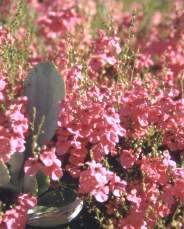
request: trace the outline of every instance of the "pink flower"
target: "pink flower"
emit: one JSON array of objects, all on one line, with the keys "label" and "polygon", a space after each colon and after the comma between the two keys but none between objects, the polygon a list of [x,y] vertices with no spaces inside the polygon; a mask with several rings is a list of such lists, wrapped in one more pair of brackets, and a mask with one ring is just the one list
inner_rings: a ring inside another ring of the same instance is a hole
[{"label": "pink flower", "polygon": [[25,97],[19,97],[19,99],[15,100],[13,104],[12,103],[7,111],[6,109],[6,116],[9,120],[9,121],[11,128],[11,136],[10,140],[11,150],[12,153],[17,152],[24,152],[25,148],[24,143],[25,145],[25,137],[28,131],[28,119],[26,116],[26,108],[27,98]]},{"label": "pink flower", "polygon": [[168,167],[164,165],[160,159],[158,158],[151,158],[149,159],[143,159],[141,163],[141,169],[144,173],[147,178],[150,179],[153,183],[157,183],[157,182],[161,184],[161,185],[165,185],[168,181],[169,178],[168,177],[167,171]]},{"label": "pink flower", "polygon": [[171,159],[171,155],[170,157],[169,151],[165,150],[163,153],[164,156],[163,163],[165,166],[169,167],[169,166],[173,168],[174,170],[176,167],[176,162],[172,160]]},{"label": "pink flower", "polygon": [[84,194],[88,194],[89,193],[94,196],[96,200],[100,202],[104,202],[107,201],[109,192],[109,187],[107,186],[108,182],[108,173],[106,169],[99,163],[94,162],[96,161],[92,161],[87,163],[89,167],[87,170],[83,171],[80,173],[80,177],[79,184],[80,184],[79,188],[79,192]]},{"label": "pink flower", "polygon": [[[57,151],[56,151],[58,155],[69,154],[69,163],[73,165],[68,165],[68,168],[72,168],[78,170],[82,162],[84,164],[88,151],[88,145],[91,145],[92,149],[91,152],[95,160],[99,162],[103,159],[104,155],[111,153],[111,155],[117,155],[116,145],[119,141],[120,136],[125,136],[127,131],[123,128],[120,123],[120,116],[113,106],[113,102],[108,98],[113,97],[111,90],[104,87],[100,88],[95,86],[90,89],[85,96],[81,97],[81,103],[76,105],[76,98],[71,97],[67,102],[63,104],[64,108],[63,107],[59,116],[59,127],[57,133]],[[70,104],[73,104],[73,110],[72,108]]]},{"label": "pink flower", "polygon": [[10,119],[11,125],[12,128],[14,133],[23,138],[25,134],[28,130],[28,120],[26,116],[25,118],[25,113],[24,109],[26,109],[22,106],[25,106],[25,101],[26,103],[27,99],[28,98],[24,97],[22,98],[22,102],[20,98],[19,97],[19,102],[18,100],[17,104],[13,104],[10,106],[8,111],[6,111],[6,114],[9,119]]},{"label": "pink flower", "polygon": [[88,169],[89,170],[82,171],[80,174],[80,181],[79,179],[80,186],[79,191],[80,193],[85,194],[92,192],[93,189],[95,189],[95,187],[97,184],[97,182],[94,176],[91,175],[91,171]]},{"label": "pink flower", "polygon": [[30,157],[25,163],[24,170],[26,175],[32,176],[36,175],[39,171],[42,171],[45,175],[49,177],[54,181],[55,181],[59,180],[62,176],[63,175],[61,167],[61,161],[56,157],[54,148],[50,149],[48,149],[44,148],[41,152],[39,156],[35,157]]},{"label": "pink flower", "polygon": [[37,204],[37,198],[28,194],[22,194],[18,197],[17,202],[25,209],[29,209],[35,207]]},{"label": "pink flower", "polygon": [[25,228],[27,220],[27,213],[28,209],[36,206],[37,202],[37,201],[36,197],[34,197],[28,194],[22,194],[18,197],[17,202],[17,203],[14,207],[14,208],[7,210],[4,214],[2,218],[2,220],[0,224],[0,227],[4,229],[21,229]]},{"label": "pink flower", "polygon": [[3,101],[5,97],[4,96],[4,91],[5,87],[7,84],[5,81],[4,77],[0,74],[0,101]]},{"label": "pink flower", "polygon": [[137,197],[136,193],[137,195],[137,191],[138,190],[134,189],[130,191],[132,192],[131,193],[127,195],[127,200],[135,204],[136,204],[137,207],[139,207],[141,202],[141,198]]},{"label": "pink flower", "polygon": [[40,155],[40,161],[42,162],[43,166],[42,168],[43,172],[53,180],[55,181],[61,178],[63,173],[62,172],[61,165],[61,161],[56,157],[55,153],[55,149],[53,148],[48,150],[47,149],[42,151]]},{"label": "pink flower", "polygon": [[50,4],[49,9],[48,11],[46,7],[45,12],[39,16],[38,21],[38,23],[41,29],[42,34],[47,38],[51,38],[53,39],[59,35],[63,35],[67,33],[68,32],[74,32],[75,30],[76,25],[80,24],[81,20],[81,19],[77,12],[75,8],[76,8],[74,3],[66,4],[68,3],[64,2],[61,5],[57,0],[54,4]]},{"label": "pink flower", "polygon": [[98,202],[102,203],[107,201],[108,200],[109,188],[108,186],[101,186],[99,187],[91,192],[91,193],[95,198]]},{"label": "pink flower", "polygon": [[41,162],[39,162],[38,158],[31,158],[31,157],[27,159],[24,165],[24,171],[26,175],[31,176],[35,176],[39,171],[40,170],[42,169],[42,165]]},{"label": "pink flower", "polygon": [[127,169],[131,168],[134,164],[136,160],[136,157],[134,152],[132,151],[134,150],[122,150],[120,157],[120,161],[121,165],[123,168]]},{"label": "pink flower", "polygon": [[99,163],[94,162],[96,161],[92,161],[86,163],[89,167],[85,170],[80,173],[80,177],[79,184],[80,184],[79,188],[79,192],[83,194],[86,194],[90,193],[99,202],[104,202],[108,200],[108,196],[110,192],[112,192],[114,196],[119,197],[125,192],[126,182],[122,180],[116,175],[112,172],[109,171]]},{"label": "pink flower", "polygon": [[8,130],[1,126],[0,127],[0,160],[6,162],[10,159],[12,154],[11,149],[10,140],[10,136],[11,136]]},{"label": "pink flower", "polygon": [[98,31],[99,37],[94,42],[94,53],[91,55],[90,60],[90,64],[89,62],[91,72],[92,74],[100,72],[101,69],[105,66],[109,64],[109,65],[113,66],[118,63],[118,56],[121,52],[121,48],[119,44],[119,40],[118,37],[108,37],[105,33],[104,31],[100,30]]},{"label": "pink flower", "polygon": [[126,191],[127,182],[125,180],[121,180],[121,178],[114,173],[112,172],[108,172],[109,182],[109,186],[110,190],[115,197],[121,197]]},{"label": "pink flower", "polygon": [[153,65],[153,62],[150,55],[140,54],[139,53],[135,62],[135,68],[140,71],[144,70],[142,69],[148,68]]}]

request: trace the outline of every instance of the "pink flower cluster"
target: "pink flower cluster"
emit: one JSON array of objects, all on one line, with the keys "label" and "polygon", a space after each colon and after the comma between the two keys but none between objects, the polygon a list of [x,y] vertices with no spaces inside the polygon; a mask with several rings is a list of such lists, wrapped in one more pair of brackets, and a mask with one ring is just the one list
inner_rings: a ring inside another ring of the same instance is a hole
[{"label": "pink flower cluster", "polygon": [[126,129],[128,136],[141,138],[147,134],[148,128],[152,125],[157,127],[157,129],[163,132],[163,143],[171,150],[175,151],[184,149],[184,132],[183,125],[184,107],[184,103],[183,99],[174,100],[174,97],[178,95],[178,91],[177,89],[176,94],[164,92],[164,91],[160,92],[154,91],[153,87],[151,92],[143,87],[143,86],[140,82],[136,82],[132,84],[132,89],[126,92],[122,98],[121,115],[121,122],[122,126]]},{"label": "pink flower cluster", "polygon": [[63,36],[69,32],[71,33],[75,31],[75,27],[79,24],[81,20],[75,9],[76,5],[76,3],[72,1],[64,1],[63,0],[62,5],[60,1],[54,1],[54,3],[52,3],[48,1],[44,1],[44,2],[41,8],[37,3],[36,6],[37,10],[40,10],[40,17],[38,18],[38,22],[37,22],[40,27],[42,33],[44,37],[50,38],[54,38],[58,36]]},{"label": "pink flower cluster", "polygon": [[1,111],[0,114],[0,153],[1,151],[0,159],[5,162],[6,162],[10,159],[12,154],[16,152],[20,153],[24,152],[25,148],[24,143],[25,145],[25,138],[27,134],[28,130],[28,121],[26,111],[26,103],[27,99],[24,97],[19,97],[19,99],[14,101],[14,103],[10,104],[6,112]]},{"label": "pink flower cluster", "polygon": [[118,37],[114,36],[112,37],[108,37],[105,33],[104,31],[100,30],[98,32],[98,37],[93,43],[93,53],[91,53],[89,64],[90,68],[90,74],[93,79],[95,77],[99,75],[104,67],[109,65],[114,67],[118,62],[118,56],[121,52],[121,48],[120,46]]},{"label": "pink flower cluster", "polygon": [[127,183],[115,174],[113,172],[109,171],[104,167],[103,167],[101,163],[96,163],[95,161],[91,161],[86,164],[90,167],[80,173],[79,186],[79,192],[83,194],[90,194],[95,197],[95,199],[99,202],[104,202],[108,200],[108,196],[111,191],[114,196],[119,197],[125,193],[125,191]]},{"label": "pink flower cluster", "polygon": [[25,148],[24,143],[25,145],[25,137],[27,133],[28,129],[28,118],[24,116],[26,116],[26,106],[27,98],[25,97],[19,97],[18,101],[14,104],[11,104],[9,108],[6,112],[6,115],[9,120],[9,123],[11,131],[11,136],[10,143],[12,151],[13,152],[24,152]]},{"label": "pink flower cluster", "polygon": [[[172,174],[173,170],[178,170],[175,165],[173,161],[166,157],[163,162],[159,158],[149,159],[145,159],[141,160],[141,170],[143,173],[144,181],[145,182],[141,184],[137,182],[135,183],[129,183],[128,189],[130,190],[126,198],[132,203],[128,216],[123,219],[119,221],[119,228],[126,228],[127,225],[133,228],[139,228],[143,227],[147,228],[149,224],[150,228],[153,228],[158,218],[168,216],[171,212],[172,206],[175,206],[177,200],[179,200],[182,204],[183,200],[183,190],[181,190],[182,185],[182,175],[173,176]],[[172,176],[173,184],[171,184],[169,180]],[[142,189],[141,185],[144,185],[144,188]],[[133,217],[135,219],[132,221]],[[160,190],[161,187],[162,193]],[[168,155],[167,153],[164,154]]]},{"label": "pink flower cluster", "polygon": [[55,153],[55,149],[53,148],[49,149],[43,149],[40,154],[40,155],[36,157],[29,157],[25,163],[24,170],[26,175],[30,176],[34,176],[35,175],[40,171],[41,171],[52,180],[55,181],[59,180],[62,177],[61,162],[56,156]]},{"label": "pink flower cluster", "polygon": [[56,142],[57,150],[57,154],[61,155],[67,152],[69,153],[69,163],[68,168],[71,172],[77,176],[80,165],[85,162],[89,150],[88,147],[91,144],[92,156],[96,161],[101,161],[105,155],[109,154],[113,155],[117,154],[115,147],[119,140],[119,136],[124,136],[126,132],[120,125],[120,119],[119,115],[116,111],[111,105],[112,101],[109,104],[108,100],[111,95],[113,96],[113,93],[105,88],[100,88],[94,87],[85,95],[81,101],[82,103],[78,105],[73,98],[73,101],[75,104],[70,111],[68,106],[70,103],[62,104],[61,112],[59,118],[59,127],[57,134],[57,144]]},{"label": "pink flower cluster", "polygon": [[18,196],[16,205],[12,208],[6,211],[2,217],[0,221],[0,227],[3,229],[21,229],[25,227],[27,220],[27,213],[28,209],[35,207],[37,203],[37,198],[28,194],[22,194]]},{"label": "pink flower cluster", "polygon": [[[181,228],[184,223],[182,210],[184,203],[184,171],[183,167],[184,159],[184,80],[183,76],[184,70],[184,2],[177,0],[169,3],[168,12],[155,11],[150,13],[150,21],[144,13],[144,4],[138,3],[132,4],[127,12],[122,1],[47,0],[42,1],[34,0],[28,0],[28,6],[34,8],[35,15],[34,22],[36,26],[29,47],[30,51],[28,61],[31,66],[43,60],[48,59],[55,63],[66,83],[66,97],[61,106],[58,121],[58,127],[54,137],[48,145],[33,153],[25,162],[24,173],[30,176],[35,176],[40,170],[53,181],[57,187],[57,182],[70,180],[74,186],[75,190],[94,214],[97,206],[101,213],[97,217],[93,217],[98,223],[99,227],[113,228],[126,229]],[[2,66],[0,74],[0,160],[7,165],[13,153],[23,153],[25,149],[25,139],[28,135],[29,124],[26,113],[26,98],[22,96],[22,86],[25,73],[24,67],[17,65],[19,83],[11,87],[8,73],[3,64],[4,60],[0,59]],[[26,210],[36,204],[35,199],[27,194],[21,194],[14,207],[7,210],[2,209],[2,217],[0,226],[11,229],[22,229],[19,223],[26,224]],[[12,45],[24,38],[27,28],[20,26],[16,34],[11,34],[4,24],[0,26],[0,54],[3,53],[1,49],[8,42]],[[0,5],[0,12],[7,8],[4,1]],[[99,14],[99,8],[104,6],[104,14]],[[10,12],[15,14],[15,5]],[[6,9],[3,17],[9,16]],[[9,96],[10,90],[13,95],[13,99]],[[108,12],[106,17],[105,8]],[[99,220],[100,215],[104,216]]]},{"label": "pink flower cluster", "polygon": [[2,76],[4,75],[0,75],[0,99],[1,103],[5,98],[4,97],[4,91],[6,86],[6,82],[4,77]]}]

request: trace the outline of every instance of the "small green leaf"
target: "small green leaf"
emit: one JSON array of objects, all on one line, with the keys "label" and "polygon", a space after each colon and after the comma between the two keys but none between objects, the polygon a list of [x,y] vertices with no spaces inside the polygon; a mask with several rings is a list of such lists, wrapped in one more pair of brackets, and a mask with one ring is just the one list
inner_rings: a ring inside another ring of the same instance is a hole
[{"label": "small green leaf", "polygon": [[10,176],[8,168],[4,162],[0,161],[0,186],[5,187],[7,186],[10,180]]}]

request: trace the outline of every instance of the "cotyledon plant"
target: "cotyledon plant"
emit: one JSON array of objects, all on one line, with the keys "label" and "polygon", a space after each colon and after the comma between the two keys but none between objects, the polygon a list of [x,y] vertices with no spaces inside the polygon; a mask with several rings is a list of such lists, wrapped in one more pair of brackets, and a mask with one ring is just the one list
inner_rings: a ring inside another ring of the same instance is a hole
[{"label": "cotyledon plant", "polygon": [[[37,64],[30,73],[25,81],[24,90],[24,94],[28,99],[28,111],[30,124],[30,132],[26,142],[26,151],[22,154],[14,153],[11,159],[8,163],[8,167],[5,167],[0,161],[0,171],[1,175],[0,182],[0,188],[6,188],[17,193],[21,192],[28,193],[36,193],[41,194],[49,189],[48,177],[40,172],[35,176],[28,176],[24,174],[24,163],[28,157],[32,156],[35,146],[40,148],[50,140],[53,138],[57,125],[57,121],[60,104],[65,95],[65,86],[64,81],[52,63],[47,62]],[[34,226],[39,226],[43,227],[54,226],[67,223],[77,216],[81,210],[83,205],[82,200],[72,194],[73,196],[70,201],[61,203],[61,206],[49,206],[40,205],[28,211],[28,224]]]}]

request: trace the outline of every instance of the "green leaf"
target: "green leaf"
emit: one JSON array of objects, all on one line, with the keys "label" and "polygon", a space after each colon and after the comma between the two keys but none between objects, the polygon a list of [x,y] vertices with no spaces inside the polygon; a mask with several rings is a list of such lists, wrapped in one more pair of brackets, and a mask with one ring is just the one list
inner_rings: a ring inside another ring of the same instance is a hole
[{"label": "green leaf", "polygon": [[40,63],[34,67],[34,69],[29,73],[28,77],[25,82],[25,88],[24,93],[28,98],[28,106],[29,118],[32,123],[34,118],[33,112],[34,106],[36,109],[36,116],[34,122],[34,134],[38,132],[40,125],[44,117],[45,119],[42,128],[43,133],[41,133],[37,140],[37,142],[40,146],[48,142],[54,135],[55,131],[57,127],[57,122],[60,105],[59,105],[65,95],[65,86],[64,81],[58,72],[53,64],[49,62],[43,62],[45,63]]},{"label": "green leaf", "polygon": [[44,193],[49,189],[50,181],[49,177],[44,174],[43,172],[39,171],[36,177],[37,177],[38,190],[38,194],[39,196]]},{"label": "green leaf", "polygon": [[0,186],[2,187],[6,187],[8,184],[10,180],[10,176],[8,168],[4,162],[0,161]]},{"label": "green leaf", "polygon": [[19,178],[20,172],[22,168],[24,160],[24,154],[16,153],[14,153],[11,158],[8,162],[10,169],[11,178],[11,182],[12,184],[18,186],[20,182]]},{"label": "green leaf", "polygon": [[38,186],[36,176],[29,176],[25,175],[23,178],[23,192],[25,193],[29,193],[33,195],[36,195],[38,191]]}]

